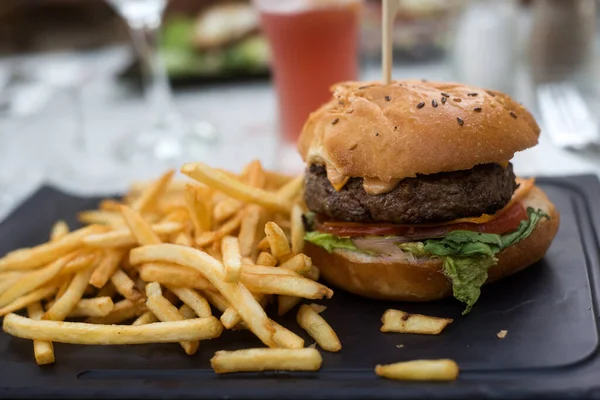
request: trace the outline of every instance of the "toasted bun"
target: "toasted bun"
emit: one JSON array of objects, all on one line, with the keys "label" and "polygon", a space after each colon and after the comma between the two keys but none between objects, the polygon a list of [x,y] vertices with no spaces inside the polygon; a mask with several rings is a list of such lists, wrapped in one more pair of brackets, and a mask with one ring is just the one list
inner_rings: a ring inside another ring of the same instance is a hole
[{"label": "toasted bun", "polygon": [[[438,259],[430,259],[425,261],[393,260],[345,251],[336,250],[331,254],[319,247],[307,242],[304,251],[321,270],[321,275],[325,280],[333,285],[359,295],[376,299],[408,301],[430,301],[446,297],[452,294],[451,283],[442,272],[442,262]],[[545,254],[557,232],[559,224],[559,213],[540,188],[535,186],[523,201],[525,206],[543,210],[550,216],[550,220],[542,219],[529,237],[503,250],[497,255],[498,263],[489,269],[489,277],[487,283],[495,281],[519,271],[539,261]]]},{"label": "toasted bun", "polygon": [[[395,178],[413,177],[417,174],[431,174],[441,172],[469,169],[479,164],[509,161],[516,152],[537,145],[540,130],[531,114],[507,95],[461,84],[413,81],[396,81],[391,84],[348,82],[332,86],[333,99],[309,116],[299,139],[298,146],[301,155],[307,163],[328,164],[345,176],[378,178],[385,181]],[[442,104],[442,92],[450,96]],[[432,104],[435,99],[437,107]]]}]

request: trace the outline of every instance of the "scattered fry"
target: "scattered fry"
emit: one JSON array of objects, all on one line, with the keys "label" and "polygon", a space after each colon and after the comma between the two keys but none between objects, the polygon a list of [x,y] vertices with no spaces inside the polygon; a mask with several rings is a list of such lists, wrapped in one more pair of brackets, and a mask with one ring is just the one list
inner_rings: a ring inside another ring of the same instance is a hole
[{"label": "scattered fry", "polygon": [[258,348],[233,351],[218,351],[211,360],[211,365],[216,373],[226,373],[248,371],[282,370],[295,371],[315,371],[321,368],[322,358],[319,352],[315,349],[310,348],[294,349],[276,349]]},{"label": "scattered fry", "polygon": [[393,332],[404,333],[425,334],[436,335],[441,333],[443,329],[453,321],[452,319],[434,317],[418,314],[410,314],[401,310],[387,309],[382,318],[383,324],[381,328],[381,332]]},{"label": "scattered fry", "polygon": [[502,330],[497,333],[497,337],[500,339],[504,339],[507,335],[508,331],[506,330]]},{"label": "scattered fry", "polygon": [[451,381],[457,379],[459,372],[458,365],[452,360],[444,359],[438,360],[418,360],[402,362],[385,365],[377,365],[375,368],[375,373],[380,376],[390,379],[401,380],[424,381]]}]

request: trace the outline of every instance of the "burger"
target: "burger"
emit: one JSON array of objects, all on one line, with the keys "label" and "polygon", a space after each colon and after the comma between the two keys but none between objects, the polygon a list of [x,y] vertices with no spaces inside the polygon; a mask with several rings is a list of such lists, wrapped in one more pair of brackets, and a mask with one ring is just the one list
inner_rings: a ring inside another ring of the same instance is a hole
[{"label": "burger", "polygon": [[298,149],[306,164],[304,199],[308,211],[304,216],[306,231],[304,252],[321,268],[322,276],[328,283],[356,294],[376,299],[411,301],[432,301],[452,295],[466,305],[465,313],[469,311],[479,298],[482,285],[516,273],[542,259],[556,234],[559,224],[559,212],[533,180],[516,178],[511,161],[515,153],[537,145],[540,130],[533,117],[525,108],[503,93],[460,84],[419,81],[396,81],[389,84],[346,82],[332,86],[333,98],[309,116],[298,141]]}]

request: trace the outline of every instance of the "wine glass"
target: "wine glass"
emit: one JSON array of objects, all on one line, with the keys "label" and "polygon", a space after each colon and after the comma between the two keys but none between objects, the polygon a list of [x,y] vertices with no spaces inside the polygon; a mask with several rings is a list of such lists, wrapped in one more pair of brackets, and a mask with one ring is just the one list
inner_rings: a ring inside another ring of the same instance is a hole
[{"label": "wine glass", "polygon": [[193,122],[185,121],[173,107],[172,94],[166,70],[158,50],[161,22],[168,0],[106,0],[128,24],[134,48],[141,63],[146,101],[153,120],[150,126],[138,132],[124,136],[115,146],[115,155],[121,162],[130,163],[139,161],[165,164],[169,166],[178,166],[181,161],[190,161],[201,158],[218,139],[216,128],[207,121]]}]

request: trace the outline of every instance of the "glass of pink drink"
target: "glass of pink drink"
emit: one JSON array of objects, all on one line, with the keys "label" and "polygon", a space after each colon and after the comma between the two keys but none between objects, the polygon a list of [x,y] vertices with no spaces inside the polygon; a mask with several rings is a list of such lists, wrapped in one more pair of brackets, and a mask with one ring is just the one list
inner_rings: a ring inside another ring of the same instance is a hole
[{"label": "glass of pink drink", "polygon": [[360,0],[255,0],[254,3],[260,11],[262,28],[266,35],[271,47],[274,78],[278,99],[280,133],[285,143],[295,143],[309,114],[331,98],[330,86],[338,82],[357,79],[358,69],[358,49]]}]

